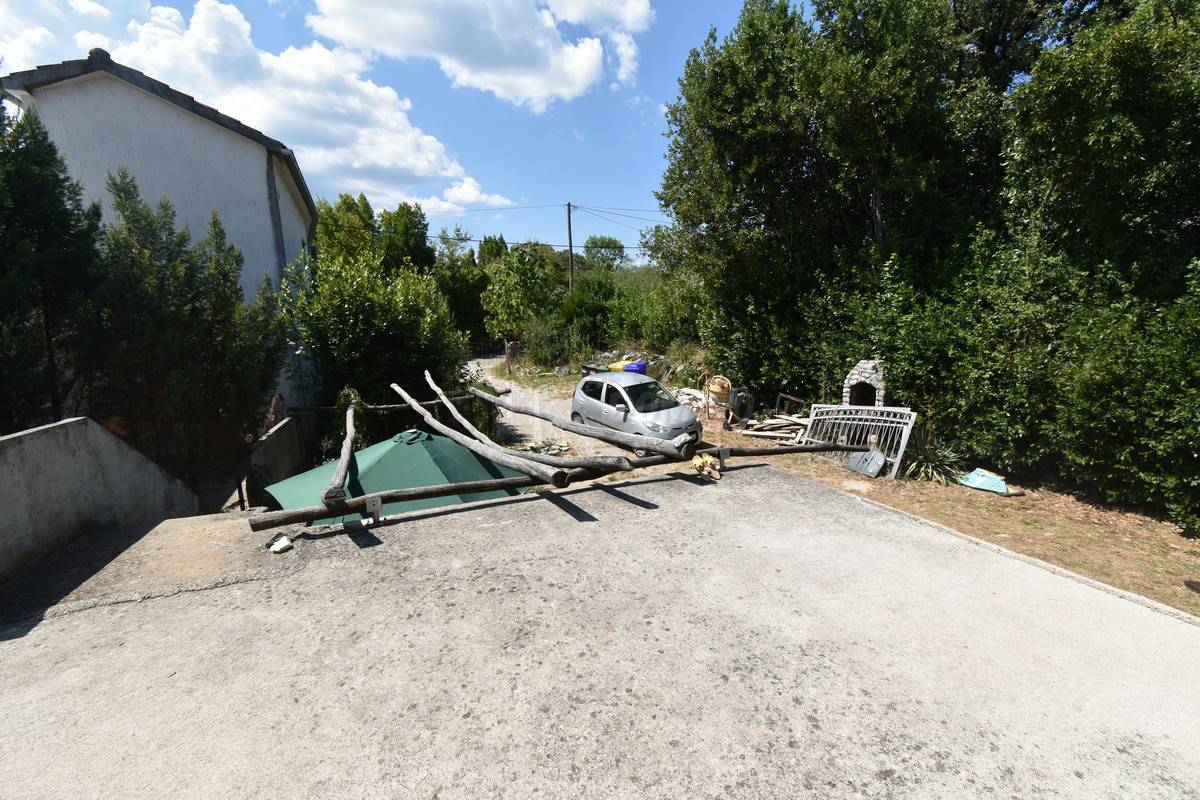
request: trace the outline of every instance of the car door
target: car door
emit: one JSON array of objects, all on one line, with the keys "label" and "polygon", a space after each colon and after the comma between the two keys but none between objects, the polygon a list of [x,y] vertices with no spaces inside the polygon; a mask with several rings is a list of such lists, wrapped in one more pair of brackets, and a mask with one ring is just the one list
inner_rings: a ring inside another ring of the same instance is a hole
[{"label": "car door", "polygon": [[603,405],[602,401],[604,384],[597,380],[584,380],[580,392],[581,399],[579,412],[586,422],[597,423],[601,421]]},{"label": "car door", "polygon": [[605,387],[604,401],[601,407],[601,423],[609,427],[620,430],[625,430],[626,426],[627,412],[618,411],[615,407],[622,403],[628,410],[629,402],[623,391],[616,384],[608,383]]}]

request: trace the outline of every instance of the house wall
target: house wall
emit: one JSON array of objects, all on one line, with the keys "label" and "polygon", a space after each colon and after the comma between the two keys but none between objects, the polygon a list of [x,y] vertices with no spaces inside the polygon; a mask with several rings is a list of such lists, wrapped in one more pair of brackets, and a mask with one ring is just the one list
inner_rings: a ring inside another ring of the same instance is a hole
[{"label": "house wall", "polygon": [[0,580],[16,572],[26,562],[52,550],[73,537],[98,528],[152,524],[166,518],[198,514],[198,499],[183,483],[91,419],[75,418],[0,437],[0,510]]},{"label": "house wall", "polygon": [[273,154],[275,164],[274,173],[279,204],[284,246],[285,265],[290,264],[309,244],[309,233],[312,221],[303,199],[283,159]]},{"label": "house wall", "polygon": [[[82,184],[85,201],[100,200],[107,222],[113,217],[106,186],[108,176],[124,166],[136,178],[144,201],[153,204],[165,196],[175,207],[179,226],[188,225],[194,241],[203,238],[213,211],[217,211],[231,243],[239,248],[245,260],[240,284],[247,299],[252,298],[265,274],[278,284],[278,262],[266,183],[267,150],[262,145],[105,73],[99,72],[35,89],[32,102],[73,177]],[[289,239],[285,233],[285,255]]]}]

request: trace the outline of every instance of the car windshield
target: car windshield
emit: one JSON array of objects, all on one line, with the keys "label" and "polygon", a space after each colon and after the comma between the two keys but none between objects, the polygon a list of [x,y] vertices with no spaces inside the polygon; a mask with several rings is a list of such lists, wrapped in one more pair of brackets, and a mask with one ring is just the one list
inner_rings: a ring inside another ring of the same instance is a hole
[{"label": "car windshield", "polygon": [[624,388],[633,406],[638,412],[647,413],[660,411],[676,407],[679,403],[667,389],[656,381],[647,381],[647,382],[628,385]]}]

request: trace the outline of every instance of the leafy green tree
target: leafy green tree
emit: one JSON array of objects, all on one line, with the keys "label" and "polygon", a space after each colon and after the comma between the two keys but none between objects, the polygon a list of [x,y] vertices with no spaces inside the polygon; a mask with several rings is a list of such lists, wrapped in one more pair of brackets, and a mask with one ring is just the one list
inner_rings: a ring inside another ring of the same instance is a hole
[{"label": "leafy green tree", "polygon": [[317,216],[315,242],[317,248],[332,256],[348,257],[374,250],[379,233],[374,211],[366,197],[361,193],[356,197],[342,193],[333,204],[323,198],[318,199],[316,203]]},{"label": "leafy green tree", "polygon": [[590,235],[584,243],[584,254],[586,259],[593,264],[610,269],[614,269],[627,263],[628,259],[624,246],[620,240],[614,237],[601,235]]},{"label": "leafy green tree", "polygon": [[1168,298],[1183,292],[1186,265],[1200,247],[1200,111],[1200,27],[1197,18],[1158,13],[1158,5],[1150,2],[1118,25],[1092,28],[1079,35],[1073,45],[1045,52],[1028,82],[1015,91],[1015,134],[1010,149],[1010,194],[1015,227],[1032,225],[1050,242],[1083,263],[1114,262],[1138,293]]},{"label": "leafy green tree", "polygon": [[612,273],[605,269],[582,270],[576,277],[574,288],[563,299],[561,309],[562,319],[577,331],[583,341],[593,346],[602,344],[608,328],[611,305],[616,293],[616,286]]},{"label": "leafy green tree", "polygon": [[401,202],[394,211],[380,211],[377,225],[378,235],[376,244],[380,251],[384,269],[391,272],[404,268],[407,263],[419,271],[427,272],[433,268],[436,255],[434,247],[429,243],[428,223],[420,204]]},{"label": "leafy green tree", "polygon": [[477,263],[473,252],[470,247],[470,234],[456,226],[453,232],[443,229],[439,237],[433,272],[439,288],[446,298],[457,327],[472,337],[482,337],[485,333],[485,316],[482,299],[488,285],[488,275],[485,269]]},{"label": "leafy green tree", "polygon": [[72,346],[78,334],[74,310],[94,282],[99,209],[84,209],[78,184],[73,182],[35,112],[29,110],[13,123],[0,104],[0,254],[0,371],[5,377],[0,383],[0,432],[8,432],[62,418],[79,376],[72,363]]},{"label": "leafy green tree", "polygon": [[559,288],[551,273],[544,246],[536,244],[522,244],[514,247],[501,259],[491,265],[489,284],[483,296],[483,307],[486,314],[486,329],[489,335],[503,339],[506,345],[506,356],[511,370],[512,347],[516,340],[523,336],[530,323],[539,316],[549,314],[555,309],[559,295]]},{"label": "leafy green tree", "polygon": [[503,257],[508,251],[508,246],[502,235],[494,236],[487,235],[483,239],[478,246],[478,262],[485,266]]},{"label": "leafy green tree", "polygon": [[344,388],[355,389],[366,403],[393,403],[395,396],[388,386],[393,381],[409,387],[423,385],[423,370],[428,369],[443,386],[454,386],[467,356],[465,337],[455,326],[449,307],[434,278],[408,269],[385,270],[380,253],[368,251],[347,255],[319,251],[316,259],[301,259],[289,270],[289,293],[285,301],[287,320],[312,373],[310,377],[322,402],[331,403]]},{"label": "leafy green tree", "polygon": [[246,455],[281,366],[286,341],[277,311],[277,298],[266,279],[253,303],[245,304],[239,285],[243,256],[229,242],[215,213],[203,240],[193,247],[187,230],[176,229],[174,209],[165,198],[153,209],[142,201],[135,181],[124,169],[108,181],[117,222],[106,230],[101,250],[101,280],[89,298],[76,355],[87,412],[193,486],[237,470]]}]

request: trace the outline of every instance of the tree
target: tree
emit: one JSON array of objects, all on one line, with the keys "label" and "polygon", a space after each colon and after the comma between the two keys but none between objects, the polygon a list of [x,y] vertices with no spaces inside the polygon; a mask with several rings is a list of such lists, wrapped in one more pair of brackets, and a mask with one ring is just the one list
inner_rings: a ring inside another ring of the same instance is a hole
[{"label": "tree", "polygon": [[0,363],[5,380],[0,381],[0,432],[7,432],[62,418],[78,374],[71,362],[72,343],[76,335],[75,310],[94,281],[99,210],[95,207],[84,210],[79,185],[71,180],[63,162],[35,112],[27,111],[13,124],[0,105],[0,277]]},{"label": "tree", "polygon": [[500,260],[492,264],[489,284],[483,296],[483,305],[486,315],[486,329],[489,335],[505,340],[506,360],[510,372],[514,341],[522,336],[533,319],[554,309],[558,291],[552,278],[543,246],[536,244],[522,244],[514,247]]},{"label": "tree", "polygon": [[493,236],[484,236],[478,247],[478,262],[485,266],[502,257],[508,252],[508,247],[503,235]]},{"label": "tree", "polygon": [[482,299],[488,285],[488,275],[485,269],[478,264],[470,247],[470,234],[456,226],[452,233],[443,228],[439,237],[436,257],[432,272],[440,289],[446,298],[457,327],[472,337],[482,337],[485,332],[485,316]]},{"label": "tree", "polygon": [[355,389],[367,403],[388,403],[395,399],[388,385],[392,382],[413,386],[423,383],[423,371],[427,368],[442,385],[455,385],[467,355],[465,337],[455,326],[450,310],[433,277],[407,269],[387,271],[379,253],[367,251],[346,255],[319,251],[316,259],[301,259],[290,269],[288,277],[290,291],[285,302],[287,319],[303,354],[308,357],[320,399],[331,403],[344,388]]},{"label": "tree", "polygon": [[590,235],[584,243],[584,250],[585,258],[591,263],[611,269],[624,265],[628,260],[623,243],[615,237],[600,235]]},{"label": "tree", "polygon": [[334,256],[348,257],[375,249],[379,231],[373,210],[365,195],[360,193],[357,198],[347,194],[339,194],[336,203],[332,204],[322,198],[316,201],[317,217],[315,239],[316,248]]},{"label": "tree", "polygon": [[237,471],[246,455],[281,367],[285,342],[271,285],[266,279],[253,303],[245,304],[240,287],[242,254],[227,242],[225,231],[214,213],[204,240],[192,247],[187,229],[176,229],[174,209],[165,198],[154,209],[142,202],[135,180],[124,169],[108,181],[117,222],[106,230],[101,249],[101,279],[89,299],[77,353],[83,395],[89,414],[191,485]]},{"label": "tree", "polygon": [[377,228],[378,232],[377,245],[381,253],[382,266],[390,273],[403,268],[407,264],[421,272],[427,272],[434,266],[435,250],[428,240],[428,223],[420,205],[401,202],[394,211],[380,211]]},{"label": "tree", "polygon": [[1200,101],[1200,29],[1195,18],[1159,14],[1152,2],[1119,24],[1085,30],[1072,45],[1045,52],[1029,80],[1014,93],[1016,134],[1010,147],[1012,220],[1017,227],[1034,225],[1041,235],[1082,263],[1114,262],[1138,292],[1168,299],[1184,292],[1186,265],[1200,250]]}]

